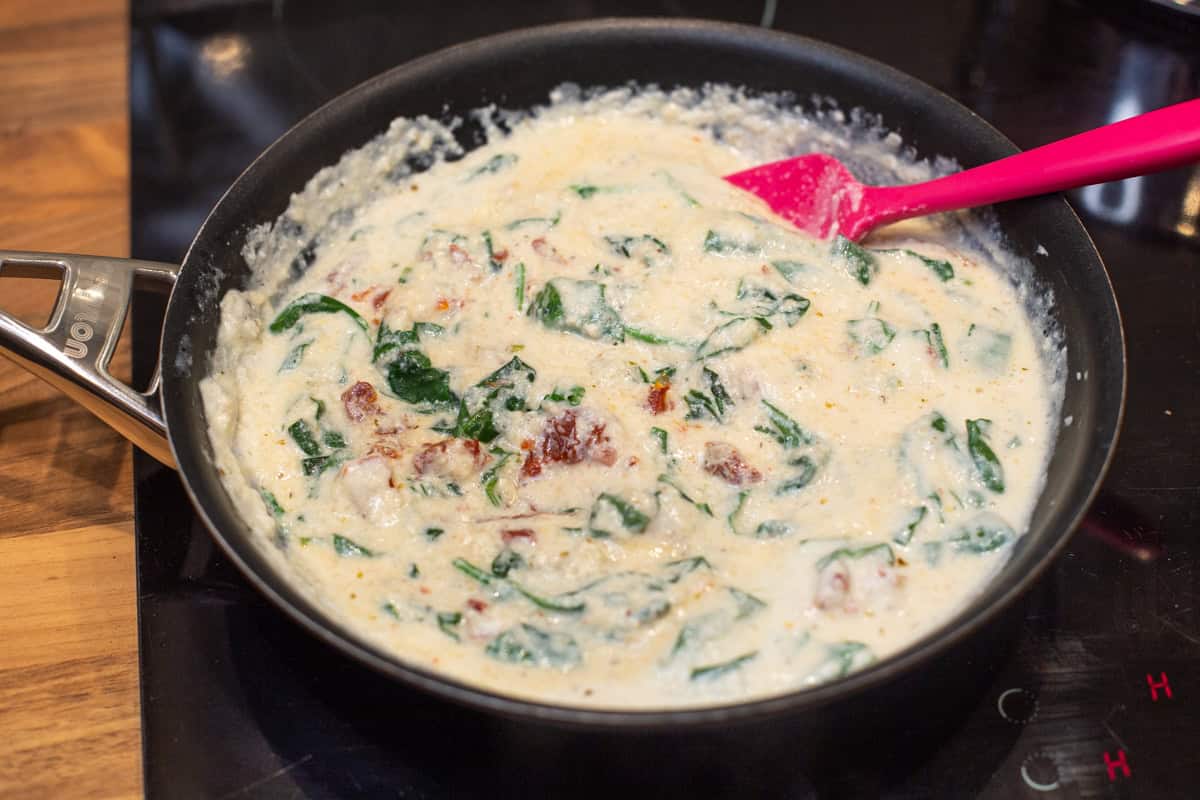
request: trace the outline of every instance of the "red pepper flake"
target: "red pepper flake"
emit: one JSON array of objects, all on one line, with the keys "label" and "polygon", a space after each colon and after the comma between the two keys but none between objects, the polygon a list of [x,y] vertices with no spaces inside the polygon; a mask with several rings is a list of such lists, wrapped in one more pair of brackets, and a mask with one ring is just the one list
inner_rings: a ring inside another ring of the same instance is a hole
[{"label": "red pepper flake", "polygon": [[651,385],[645,404],[646,408],[654,415],[662,414],[672,408],[674,404],[670,402],[667,396],[670,389],[670,383],[666,381],[658,380]]},{"label": "red pepper flake", "polygon": [[347,415],[353,422],[360,422],[367,416],[380,413],[380,409],[377,403],[378,395],[372,384],[365,381],[358,381],[343,393],[341,397]]},{"label": "red pepper flake", "polygon": [[450,309],[450,303],[448,299],[442,297],[437,299],[435,306],[436,310],[444,312]]},{"label": "red pepper flake", "polygon": [[387,289],[375,295],[372,299],[372,306],[377,310],[381,308],[390,295],[392,289]]},{"label": "red pepper flake", "polygon": [[523,439],[519,446],[521,450],[526,451],[533,449],[534,444],[533,440],[529,439]]},{"label": "red pepper flake", "polygon": [[488,605],[485,601],[473,598],[467,599],[467,605],[473,610],[479,613],[485,611]]},{"label": "red pepper flake", "polygon": [[492,257],[495,261],[501,262],[507,259],[509,255],[508,250],[504,248],[493,250]]},{"label": "red pepper flake", "polygon": [[453,261],[457,264],[465,263],[470,261],[470,257],[466,250],[456,244],[453,243],[449,245],[448,250]]},{"label": "red pepper flake", "polygon": [[746,463],[739,452],[729,444],[718,442],[708,442],[705,446],[705,456],[704,467],[705,471],[735,486],[740,486],[761,481],[763,476],[759,471]]},{"label": "red pepper flake", "polygon": [[358,301],[360,302],[369,294],[376,288],[372,286],[352,294],[351,297],[354,301]]},{"label": "red pepper flake", "polygon": [[421,594],[427,595],[431,593],[430,589],[426,586],[420,586],[419,590]]},{"label": "red pepper flake", "polygon": [[505,544],[509,544],[518,539],[524,539],[532,542],[536,542],[536,533],[531,529],[524,528],[520,529],[506,529],[501,532],[502,539]]}]

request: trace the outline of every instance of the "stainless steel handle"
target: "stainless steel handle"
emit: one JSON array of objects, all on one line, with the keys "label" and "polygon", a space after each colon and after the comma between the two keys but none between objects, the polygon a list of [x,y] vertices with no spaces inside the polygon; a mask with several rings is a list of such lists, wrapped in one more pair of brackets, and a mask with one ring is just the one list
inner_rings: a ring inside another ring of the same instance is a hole
[{"label": "stainless steel handle", "polygon": [[62,279],[62,286],[46,327],[34,329],[0,310],[0,354],[67,394],[142,449],[166,465],[174,466],[158,397],[161,365],[156,366],[151,385],[142,394],[115,378],[107,371],[127,314],[135,277],[142,276],[172,287],[181,268],[173,264],[104,257],[0,250],[0,297],[5,276]]}]

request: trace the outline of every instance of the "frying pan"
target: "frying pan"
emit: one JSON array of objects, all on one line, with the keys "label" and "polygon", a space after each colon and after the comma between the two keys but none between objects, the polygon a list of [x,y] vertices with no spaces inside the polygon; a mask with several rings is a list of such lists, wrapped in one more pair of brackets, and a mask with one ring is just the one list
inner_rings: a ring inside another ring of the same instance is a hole
[{"label": "frying pan", "polygon": [[[255,587],[312,634],[391,678],[486,712],[598,729],[695,728],[818,711],[911,675],[972,635],[1017,599],[1062,548],[1089,504],[1108,466],[1121,421],[1125,392],[1124,342],[1118,307],[1105,269],[1082,224],[1060,196],[1009,203],[994,210],[1013,255],[1038,263],[1037,279],[1056,297],[1052,317],[1064,335],[1068,359],[1063,415],[1071,422],[1060,427],[1043,494],[1009,561],[975,601],[932,634],[893,656],[837,682],[770,698],[710,708],[663,711],[610,711],[573,708],[519,700],[455,682],[384,652],[329,616],[274,568],[235,509],[215,470],[199,388],[216,342],[220,298],[228,289],[244,287],[250,275],[240,253],[248,229],[277,218],[314,173],[383,131],[396,116],[453,117],[490,103],[513,109],[544,103],[550,90],[564,81],[590,86],[655,83],[665,88],[717,82],[776,92],[835,98],[843,109],[861,108],[879,116],[923,157],[949,156],[966,168],[1012,154],[1017,148],[979,117],[940,92],[880,63],[813,40],[743,26],[679,20],[603,20],[521,30],[450,48],[393,69],[349,91],[317,110],[277,140],[240,176],[204,221],[180,266],[70,255],[0,252],[0,268],[11,275],[63,277],[63,286],[48,326],[38,331],[0,313],[0,353],[68,393],[160,461],[175,466],[196,510],[224,551]],[[147,393],[138,393],[112,378],[106,368],[125,316],[133,281],[138,277],[173,285],[160,342],[160,366]]]}]

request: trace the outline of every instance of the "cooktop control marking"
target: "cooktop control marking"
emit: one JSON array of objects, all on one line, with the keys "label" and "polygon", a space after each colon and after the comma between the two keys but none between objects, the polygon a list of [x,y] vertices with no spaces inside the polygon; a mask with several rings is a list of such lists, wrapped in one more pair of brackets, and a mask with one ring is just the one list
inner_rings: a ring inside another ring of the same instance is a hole
[{"label": "cooktop control marking", "polygon": [[1167,699],[1173,699],[1173,694],[1166,673],[1162,672],[1160,675],[1160,679],[1157,683],[1149,672],[1145,675],[1150,691],[1152,699],[1155,703],[1159,698],[1159,690],[1163,690]]},{"label": "cooktop control marking", "polygon": [[1116,758],[1111,757],[1109,753],[1105,752],[1103,756],[1110,782],[1114,782],[1117,778],[1117,769],[1120,768],[1126,778],[1131,777],[1131,769],[1128,764],[1126,758],[1125,750],[1118,750]]},{"label": "cooktop control marking", "polygon": [[997,708],[1003,719],[1010,723],[1020,725],[1030,722],[1038,715],[1038,704],[1037,699],[1032,692],[1023,688],[1010,688],[1000,694],[997,700]]},{"label": "cooktop control marking", "polygon": [[1050,792],[1059,788],[1058,771],[1054,760],[1048,755],[1040,751],[1035,751],[1026,757],[1020,768],[1021,777],[1027,786],[1038,792]]}]

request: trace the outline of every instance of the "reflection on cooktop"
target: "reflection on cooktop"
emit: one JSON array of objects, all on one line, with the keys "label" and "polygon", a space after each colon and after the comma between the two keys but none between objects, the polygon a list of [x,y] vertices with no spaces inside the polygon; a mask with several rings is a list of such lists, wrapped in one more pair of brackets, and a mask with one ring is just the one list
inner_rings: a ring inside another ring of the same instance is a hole
[{"label": "reflection on cooktop", "polygon": [[[1073,192],[1071,196],[1108,265],[1127,325],[1130,391],[1125,427],[1109,478],[1082,528],[1034,592],[968,648],[897,689],[894,709],[832,708],[819,720],[828,741],[811,747],[813,721],[655,738],[605,735],[518,724],[453,706],[384,680],[317,642],[270,606],[223,557],[193,513],[175,475],[140,454],[136,462],[139,585],[146,791],[151,797],[459,797],[644,795],[718,797],[1192,797],[1200,777],[1200,598],[1195,531],[1200,529],[1200,372],[1196,368],[1200,298],[1200,169],[1186,169]],[[688,0],[483,4],[460,2],[257,3],[147,0],[132,4],[133,253],[140,258],[179,260],[210,207],[255,155],[291,124],[335,94],[394,65],[455,42],[537,23],[613,15],[694,16],[762,24],[840,44],[893,65],[961,99],[1024,148],[1200,94],[1200,29],[1182,13],[1149,13],[1150,3],[919,0],[901,5],[848,0],[825,6],[784,0],[738,4]],[[144,379],[154,364],[156,298],[138,296],[134,324],[136,369]]]}]

